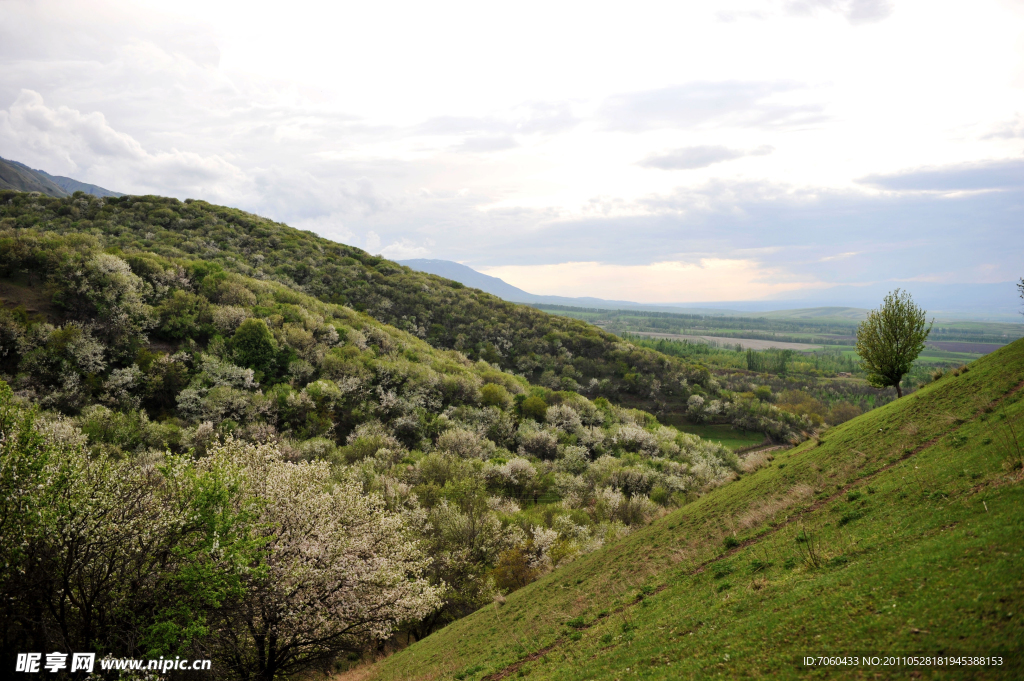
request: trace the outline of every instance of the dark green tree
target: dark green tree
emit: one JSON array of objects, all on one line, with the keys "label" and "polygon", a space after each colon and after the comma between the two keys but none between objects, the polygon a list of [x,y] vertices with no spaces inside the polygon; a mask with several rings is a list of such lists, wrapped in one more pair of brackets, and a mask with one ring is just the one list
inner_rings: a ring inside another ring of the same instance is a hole
[{"label": "dark green tree", "polygon": [[160,320],[159,330],[161,334],[172,339],[199,338],[203,333],[202,324],[207,321],[209,316],[209,302],[205,297],[190,293],[179,289],[174,291],[172,295],[163,301],[156,311]]},{"label": "dark green tree", "polygon": [[243,322],[236,331],[232,339],[232,347],[236,361],[242,366],[266,373],[272,366],[275,360],[277,351],[275,340],[265,322],[261,319],[250,318]]},{"label": "dark green tree", "polygon": [[537,396],[529,396],[520,404],[520,410],[523,417],[530,418],[542,423],[545,418],[548,406],[546,402],[541,398]]},{"label": "dark green tree", "polygon": [[867,319],[857,327],[857,351],[861,358],[870,383],[877,387],[895,386],[898,396],[902,398],[901,379],[909,371],[913,363],[923,349],[934,321],[926,326],[926,312],[914,303],[909,292],[897,289],[887,295],[879,309],[869,312]]}]

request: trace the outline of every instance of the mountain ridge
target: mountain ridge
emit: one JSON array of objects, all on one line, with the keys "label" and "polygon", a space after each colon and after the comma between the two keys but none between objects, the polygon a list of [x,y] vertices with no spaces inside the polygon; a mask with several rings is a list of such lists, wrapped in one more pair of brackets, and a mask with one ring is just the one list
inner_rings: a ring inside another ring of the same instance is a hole
[{"label": "mountain ridge", "polygon": [[71,195],[78,190],[102,198],[123,196],[122,193],[112,191],[96,185],[82,182],[69,177],[52,175],[42,170],[34,169],[20,162],[0,157],[0,189],[10,189],[29,192],[37,191],[56,198],[63,198]]},{"label": "mountain ridge", "polygon": [[[534,294],[509,284],[502,279],[481,273],[461,263],[437,259],[411,259],[398,262],[415,270],[437,275],[477,288],[508,301],[537,305],[562,305],[566,306],[726,316],[787,317],[803,318],[828,316],[849,319],[863,319],[869,310],[862,306],[864,300],[874,297],[880,300],[890,289],[887,283],[875,283],[868,294],[857,287],[837,287],[826,297],[760,300],[652,304],[587,297],[571,297]],[[1016,321],[1019,316],[1015,301],[1015,284],[1011,282],[980,284],[939,284],[931,282],[905,282],[903,286],[913,285],[916,300],[940,316],[940,320]]]}]

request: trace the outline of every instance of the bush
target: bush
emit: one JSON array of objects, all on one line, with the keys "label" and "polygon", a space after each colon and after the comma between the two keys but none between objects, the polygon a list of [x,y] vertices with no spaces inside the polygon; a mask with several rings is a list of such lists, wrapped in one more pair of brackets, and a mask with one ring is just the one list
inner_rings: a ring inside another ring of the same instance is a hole
[{"label": "bush", "polygon": [[544,423],[548,407],[547,403],[541,398],[537,396],[529,396],[520,403],[520,414],[525,418],[533,419],[539,423]]},{"label": "bush", "polygon": [[535,578],[535,570],[530,567],[529,558],[521,546],[502,552],[492,573],[495,582],[495,586],[506,593],[510,593],[527,585]]},{"label": "bush", "polygon": [[506,388],[500,385],[490,383],[483,386],[480,391],[481,397],[481,403],[485,406],[493,406],[506,411],[512,404],[512,397]]},{"label": "bush", "polygon": [[241,366],[267,373],[274,363],[277,353],[276,343],[265,322],[261,319],[246,319],[238,328],[232,338],[231,345],[235,359]]}]

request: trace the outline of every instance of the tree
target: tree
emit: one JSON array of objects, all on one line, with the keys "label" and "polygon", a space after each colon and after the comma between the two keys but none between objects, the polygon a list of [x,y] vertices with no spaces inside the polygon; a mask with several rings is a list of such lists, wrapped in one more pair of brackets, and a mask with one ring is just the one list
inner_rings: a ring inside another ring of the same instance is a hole
[{"label": "tree", "polygon": [[[1020,297],[1024,300],[1024,277],[1022,277],[1020,281],[1017,285],[1017,287],[1020,293]],[[1024,314],[1024,311],[1022,311],[1022,314]]]},{"label": "tree", "polygon": [[261,319],[246,319],[235,332],[232,340],[232,344],[236,361],[242,366],[264,372],[268,372],[275,360],[277,350],[275,341],[265,322]]},{"label": "tree", "polygon": [[229,599],[211,615],[210,636],[205,640],[210,655],[221,664],[226,676],[249,681],[269,681],[326,667],[340,652],[358,652],[391,635],[401,624],[422,619],[440,606],[439,590],[422,578],[429,561],[414,539],[409,523],[423,522],[418,513],[390,512],[379,495],[365,493],[355,476],[346,475],[332,484],[330,466],[325,462],[288,463],[271,445],[255,446],[230,440],[195,465],[200,470],[237,471],[244,478],[245,494],[238,498],[239,512],[255,507],[254,531],[263,539],[260,560],[243,573],[244,594],[238,599]]},{"label": "tree", "polygon": [[914,304],[909,292],[897,289],[887,295],[879,309],[869,312],[867,319],[857,327],[857,351],[862,360],[871,385],[878,387],[894,386],[899,397],[903,397],[900,382],[922,350],[935,320],[925,328],[926,315],[923,309]]}]

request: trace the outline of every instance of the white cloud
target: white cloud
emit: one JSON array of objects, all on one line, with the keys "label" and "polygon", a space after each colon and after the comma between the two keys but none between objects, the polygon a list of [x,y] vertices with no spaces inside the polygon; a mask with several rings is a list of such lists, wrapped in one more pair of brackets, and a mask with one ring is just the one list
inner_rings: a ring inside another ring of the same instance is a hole
[{"label": "white cloud", "polygon": [[841,14],[852,24],[866,24],[878,22],[888,18],[894,10],[894,3],[889,0],[791,0],[786,3],[786,12],[795,15],[811,15],[820,10],[835,12]]},{"label": "white cloud", "polygon": [[747,151],[727,147],[720,145],[698,145],[650,155],[637,163],[642,167],[653,168],[666,170],[687,169],[699,169],[718,163],[748,156],[761,156],[769,154],[774,151],[773,147],[766,145]]},{"label": "white cloud", "polygon": [[101,112],[84,113],[65,106],[49,108],[40,94],[31,90],[23,90],[7,110],[0,110],[0,146],[12,157],[29,165],[48,166],[43,169],[52,174],[64,174],[105,184],[116,191],[135,191],[139,193],[147,189],[169,193],[185,191],[202,192],[205,187],[228,184],[243,185],[247,181],[240,169],[218,156],[202,156],[196,153],[173,149],[166,152],[149,153],[131,136],[111,127]]},{"label": "white cloud", "polygon": [[393,260],[403,260],[428,257],[431,253],[430,248],[424,245],[418,245],[408,239],[402,239],[387,246],[381,250],[381,254],[387,258]]}]

